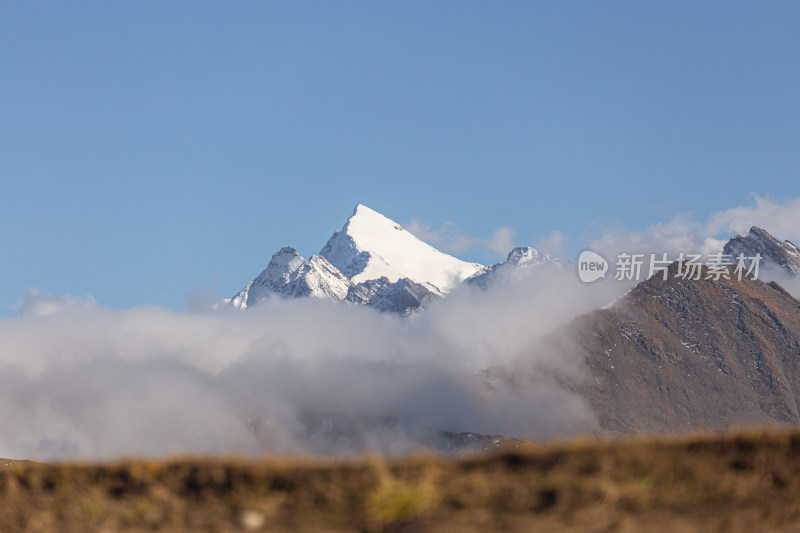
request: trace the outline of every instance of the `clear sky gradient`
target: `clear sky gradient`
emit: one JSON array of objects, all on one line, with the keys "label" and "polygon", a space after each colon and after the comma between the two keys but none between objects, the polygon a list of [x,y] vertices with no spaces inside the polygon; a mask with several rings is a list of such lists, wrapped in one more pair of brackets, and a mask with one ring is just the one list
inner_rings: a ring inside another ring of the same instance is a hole
[{"label": "clear sky gradient", "polygon": [[[450,220],[465,233],[486,238],[498,226],[512,226],[518,244],[533,244],[557,229],[579,245],[594,223],[640,228],[687,210],[700,216],[748,202],[749,195],[798,196],[800,155],[800,2],[55,2],[1,1],[0,13],[0,314],[11,314],[29,290],[92,296],[111,308],[151,303],[181,309],[184,295],[202,286],[230,296],[261,270],[279,247],[291,244],[307,257],[316,252],[361,202],[402,223],[415,218],[437,227]],[[500,259],[474,249],[461,258],[489,262]]]}]

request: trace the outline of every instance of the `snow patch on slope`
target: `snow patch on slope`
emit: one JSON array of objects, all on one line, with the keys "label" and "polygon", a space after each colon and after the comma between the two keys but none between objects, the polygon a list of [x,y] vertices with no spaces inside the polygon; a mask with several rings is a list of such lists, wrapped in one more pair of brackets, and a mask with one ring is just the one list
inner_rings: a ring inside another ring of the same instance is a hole
[{"label": "snow patch on slope", "polygon": [[346,296],[351,285],[350,280],[323,257],[313,256],[307,262],[294,248],[284,247],[275,253],[266,269],[227,303],[236,308],[244,309],[273,294],[285,297],[309,296],[315,298],[328,298],[342,301]]}]

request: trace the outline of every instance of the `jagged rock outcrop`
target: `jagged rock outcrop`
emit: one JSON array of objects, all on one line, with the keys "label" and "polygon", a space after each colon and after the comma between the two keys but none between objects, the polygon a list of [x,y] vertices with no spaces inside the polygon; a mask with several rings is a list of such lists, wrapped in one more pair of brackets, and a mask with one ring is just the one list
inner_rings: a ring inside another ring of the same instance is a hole
[{"label": "jagged rock outcrop", "polygon": [[746,257],[753,257],[758,253],[762,258],[762,265],[768,269],[772,267],[791,275],[800,274],[800,249],[788,240],[781,242],[764,229],[753,226],[746,236],[737,235],[728,241],[724,248],[723,254],[731,255],[734,262],[741,253]]},{"label": "jagged rock outcrop", "polygon": [[369,280],[359,284],[351,286],[346,298],[348,302],[367,305],[381,311],[386,311],[406,315],[424,308],[427,302],[437,299],[438,295],[432,291],[426,286],[404,278],[392,283],[385,276],[375,280]]},{"label": "jagged rock outcrop", "polygon": [[329,263],[324,257],[316,255],[307,261],[292,247],[283,247],[273,255],[266,269],[228,302],[230,306],[243,309],[256,304],[261,300],[270,296],[326,298],[341,300],[345,298],[351,286],[350,280]]}]

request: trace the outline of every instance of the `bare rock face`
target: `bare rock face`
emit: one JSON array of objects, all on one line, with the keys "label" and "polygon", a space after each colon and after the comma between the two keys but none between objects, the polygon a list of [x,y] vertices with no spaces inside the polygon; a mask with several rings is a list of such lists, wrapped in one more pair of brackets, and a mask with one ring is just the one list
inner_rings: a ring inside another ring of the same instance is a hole
[{"label": "bare rock face", "polygon": [[589,313],[575,320],[564,333],[550,338],[550,347],[569,353],[580,352],[589,375],[583,380],[573,380],[570,385],[587,399],[598,416],[602,427],[615,433],[664,432],[681,432],[700,428],[723,429],[735,426],[800,423],[800,303],[777,284],[749,279],[705,279],[707,269],[702,269],[702,280],[686,280],[675,277],[678,266],[677,262],[670,267],[668,280],[658,276],[641,283],[610,307]]},{"label": "bare rock face", "polygon": [[367,305],[381,311],[396,313],[405,316],[417,311],[424,309],[425,304],[440,297],[426,286],[408,279],[404,278],[392,283],[385,277],[373,280],[369,280],[356,285],[352,285],[345,300],[352,303]]}]

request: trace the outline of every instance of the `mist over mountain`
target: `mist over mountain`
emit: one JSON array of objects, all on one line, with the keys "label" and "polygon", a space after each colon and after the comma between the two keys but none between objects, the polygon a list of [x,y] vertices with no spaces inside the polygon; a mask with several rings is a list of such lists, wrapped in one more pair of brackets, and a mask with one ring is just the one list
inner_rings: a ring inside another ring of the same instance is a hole
[{"label": "mist over mountain", "polygon": [[466,283],[474,284],[485,289],[492,284],[505,282],[508,278],[516,276],[525,269],[542,265],[551,265],[566,268],[573,266],[571,262],[560,259],[531,247],[515,247],[510,251],[506,260],[487,267],[482,271],[466,279]]},{"label": "mist over mountain", "polygon": [[[457,450],[461,444],[483,446],[488,435],[544,440],[597,430],[597,420],[581,396],[548,378],[523,391],[493,380],[487,369],[501,367],[531,349],[546,332],[616,297],[615,286],[584,287],[569,270],[544,267],[485,290],[467,285],[431,302],[424,312],[406,317],[328,298],[268,298],[243,310],[230,307],[213,312],[179,313],[152,306],[115,310],[81,300],[56,299],[34,294],[24,308],[32,312],[0,321],[0,416],[9,430],[0,434],[0,456],[15,458],[114,457],[120,455],[159,455],[177,453],[301,454],[344,455],[367,452],[404,453],[427,448]],[[579,365],[564,360],[564,373],[580,373]]]},{"label": "mist over mountain", "polygon": [[[746,278],[738,280],[731,269],[721,280],[707,279],[708,270],[701,270],[700,280],[680,279],[677,262],[670,267],[666,281],[657,276],[642,282],[612,304],[585,314],[548,337],[548,341],[535,348],[534,367],[526,367],[524,354],[508,365],[490,367],[488,377],[526,368],[509,382],[523,390],[541,385],[543,375],[558,376],[556,381],[589,402],[601,430],[616,433],[679,432],[702,428],[722,429],[734,426],[800,423],[800,382],[794,378],[800,374],[800,331],[796,317],[800,305],[779,283]],[[463,290],[472,287],[493,292],[537,270],[546,279],[558,279],[554,272],[572,270],[572,263],[528,247],[514,247],[505,261],[487,267],[457,263],[405,234],[399,225],[360,205],[340,232],[336,232],[320,253],[332,257],[349,278],[333,267],[333,280],[350,279],[348,292],[314,291],[292,292],[290,283],[269,287],[275,293],[284,296],[307,296],[338,299],[405,315],[441,298],[458,298],[441,290],[432,282],[448,277],[432,273],[439,268],[450,269],[449,279],[459,280]],[[768,281],[776,278],[792,285],[800,268],[800,250],[790,242],[778,240],[762,228],[754,227],[744,236],[733,236],[720,251],[735,264],[739,256],[760,258],[760,274]],[[404,276],[409,264],[423,263],[411,256],[426,257],[428,268],[413,270],[419,282]],[[399,231],[402,253],[381,238]],[[551,374],[547,364],[554,362],[558,373]],[[362,234],[379,235],[372,240],[360,238]],[[446,285],[451,293],[459,286],[452,283]],[[376,250],[395,260],[388,263]],[[388,272],[393,276],[367,279]],[[472,268],[475,273],[463,277]]]},{"label": "mist over mountain", "polygon": [[[32,294],[17,317],[0,321],[0,415],[10,430],[0,434],[0,457],[112,457],[120,454],[215,453],[219,452],[342,455],[367,452],[400,453],[426,448],[450,451],[480,448],[515,437],[541,440],[588,433],[680,432],[698,428],[800,423],[800,341],[799,304],[779,283],[748,279],[718,279],[682,280],[672,266],[665,281],[659,275],[633,286],[608,279],[594,284],[581,283],[571,263],[528,247],[513,247],[505,261],[487,267],[442,253],[371,209],[359,205],[340,231],[335,232],[319,254],[306,259],[290,246],[276,251],[263,271],[234,296],[219,303],[215,312],[176,313],[150,306],[117,311],[98,306],[94,300]],[[762,255],[764,271],[774,270],[792,282],[797,248],[754,227],[748,235],[731,239],[724,251]]]}]

